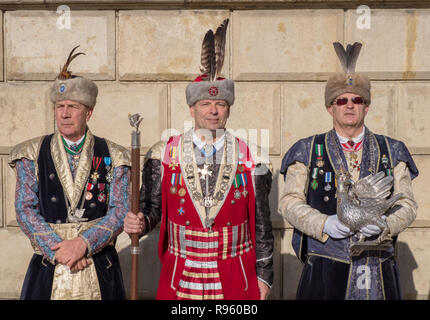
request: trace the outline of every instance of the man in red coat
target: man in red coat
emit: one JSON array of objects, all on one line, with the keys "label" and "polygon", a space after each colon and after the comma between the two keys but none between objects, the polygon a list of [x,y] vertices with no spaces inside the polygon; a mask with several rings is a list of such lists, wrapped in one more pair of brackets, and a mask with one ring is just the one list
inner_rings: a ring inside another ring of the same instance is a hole
[{"label": "man in red coat", "polygon": [[[157,295],[157,299],[266,299],[273,281],[273,269],[272,265],[273,239],[268,198],[272,180],[270,160],[257,158],[261,153],[250,149],[244,141],[233,136],[225,127],[234,99],[234,82],[212,74],[207,70],[186,87],[186,96],[191,115],[194,119],[194,129],[155,144],[146,155],[142,176],[140,211],[137,216],[130,212],[125,218],[124,229],[129,234],[138,233],[142,236],[150,231],[160,222],[159,256],[162,266]],[[225,35],[228,19],[217,30]],[[209,30],[204,41],[213,41]]]}]

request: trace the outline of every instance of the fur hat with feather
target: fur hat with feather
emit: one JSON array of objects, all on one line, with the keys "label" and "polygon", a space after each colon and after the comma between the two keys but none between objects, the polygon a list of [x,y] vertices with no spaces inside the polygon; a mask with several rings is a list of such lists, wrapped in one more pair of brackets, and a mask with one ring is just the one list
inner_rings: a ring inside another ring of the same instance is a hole
[{"label": "fur hat with feather", "polygon": [[98,92],[98,86],[92,81],[83,77],[72,75],[72,72],[68,69],[71,62],[79,55],[85,55],[81,52],[74,54],[74,51],[80,46],[75,46],[71,51],[66,62],[60,70],[60,72],[57,76],[55,81],[50,90],[50,98],[53,103],[66,100],[76,101],[84,105],[89,108],[94,108]]},{"label": "fur hat with feather", "polygon": [[335,42],[333,45],[342,66],[344,73],[337,73],[328,79],[325,90],[325,105],[330,106],[336,97],[345,93],[353,93],[359,95],[363,98],[365,104],[370,106],[371,100],[371,95],[370,91],[371,87],[369,78],[362,74],[355,73],[356,64],[362,45],[361,43],[357,42],[353,44],[348,44],[346,50],[340,42]]},{"label": "fur hat with feather", "polygon": [[221,25],[217,29],[215,33],[211,30],[207,31],[203,40],[201,55],[201,64],[200,71],[202,74],[197,77],[194,81],[187,86],[186,93],[187,104],[190,106],[194,105],[198,100],[225,100],[231,106],[234,102],[234,83],[232,80],[223,78],[221,75],[222,68],[224,63],[226,38],[229,19],[225,19]]}]

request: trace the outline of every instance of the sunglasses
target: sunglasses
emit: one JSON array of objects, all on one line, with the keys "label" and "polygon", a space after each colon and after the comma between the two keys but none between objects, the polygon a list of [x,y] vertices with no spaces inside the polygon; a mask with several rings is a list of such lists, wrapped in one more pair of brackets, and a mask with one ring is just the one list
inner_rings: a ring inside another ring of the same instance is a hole
[{"label": "sunglasses", "polygon": [[[334,101],[334,103],[338,106],[342,106],[347,104],[349,99],[345,97],[344,98],[340,98]],[[351,98],[352,103],[357,104],[363,104],[364,102],[363,98],[361,97],[355,97]]]}]

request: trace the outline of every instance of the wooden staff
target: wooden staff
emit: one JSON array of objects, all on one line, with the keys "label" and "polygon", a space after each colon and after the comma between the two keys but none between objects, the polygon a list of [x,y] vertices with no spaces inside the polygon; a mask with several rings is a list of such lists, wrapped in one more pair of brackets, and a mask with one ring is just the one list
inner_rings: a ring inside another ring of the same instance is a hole
[{"label": "wooden staff", "polygon": [[[131,150],[132,148],[131,157],[131,182],[132,186],[131,201],[131,212],[137,215],[139,211],[139,200],[140,196],[139,192],[140,188],[140,133],[138,128],[140,123],[143,120],[139,114],[129,115],[130,125],[136,129],[131,132]],[[138,300],[138,261],[140,252],[139,239],[139,234],[131,234],[131,272],[130,295],[130,300]]]}]

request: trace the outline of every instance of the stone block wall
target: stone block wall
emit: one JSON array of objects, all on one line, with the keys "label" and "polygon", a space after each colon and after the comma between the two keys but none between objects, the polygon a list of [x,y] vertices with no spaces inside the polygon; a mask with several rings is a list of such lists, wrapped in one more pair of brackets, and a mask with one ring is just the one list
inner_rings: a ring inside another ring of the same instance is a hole
[{"label": "stone block wall", "polygon": [[[324,80],[341,68],[331,44],[335,41],[346,43],[360,41],[364,46],[356,69],[372,78],[372,104],[366,122],[371,130],[402,140],[408,145],[421,174],[414,182],[414,191],[419,207],[417,219],[399,238],[397,251],[404,299],[429,299],[430,286],[430,201],[426,191],[430,175],[430,71],[430,37],[430,1],[366,1],[371,10],[357,14],[358,1],[291,0],[277,1],[115,1],[111,0],[85,1],[70,0],[65,3],[70,9],[68,15],[56,10],[63,4],[57,1],[4,1],[0,2],[0,38],[0,247],[0,299],[14,299],[18,297],[32,251],[30,244],[17,225],[14,208],[15,175],[6,162],[12,146],[27,139],[52,132],[55,128],[53,108],[49,100],[49,87],[72,47],[80,44],[79,50],[87,53],[72,62],[71,70],[95,80],[99,87],[99,99],[89,125],[94,134],[105,137],[125,146],[130,144],[130,129],[127,114],[139,112],[143,115],[142,134],[142,154],[156,141],[172,132],[182,131],[193,126],[185,100],[185,87],[199,72],[201,42],[207,29],[216,27],[227,17],[230,21],[223,74],[236,80],[236,102],[232,108],[228,126],[244,138],[257,137],[259,143],[268,141],[270,156],[274,166],[274,178],[270,197],[275,239],[275,281],[271,294],[271,299],[293,299],[302,267],[290,247],[292,228],[277,211],[281,181],[279,171],[282,156],[297,139],[331,129],[331,118],[324,108]],[[142,298],[155,298],[160,266],[157,255],[158,234],[156,230],[141,240],[142,251],[139,293]],[[117,244],[127,289],[129,285],[129,237],[122,233]]]}]

